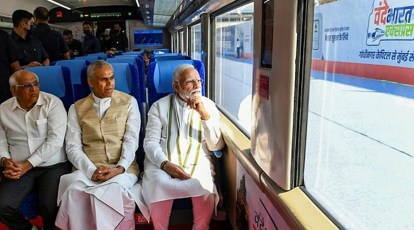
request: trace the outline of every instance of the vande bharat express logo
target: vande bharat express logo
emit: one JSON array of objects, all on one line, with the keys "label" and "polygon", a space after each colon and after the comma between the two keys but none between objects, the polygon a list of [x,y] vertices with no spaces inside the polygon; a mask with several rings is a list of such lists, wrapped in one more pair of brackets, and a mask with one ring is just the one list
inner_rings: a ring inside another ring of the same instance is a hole
[{"label": "vande bharat express logo", "polygon": [[372,12],[369,17],[367,37],[367,45],[373,46],[377,46],[382,41],[392,40],[396,41],[407,40],[414,40],[414,26],[413,19],[414,9],[413,0],[374,0]]}]

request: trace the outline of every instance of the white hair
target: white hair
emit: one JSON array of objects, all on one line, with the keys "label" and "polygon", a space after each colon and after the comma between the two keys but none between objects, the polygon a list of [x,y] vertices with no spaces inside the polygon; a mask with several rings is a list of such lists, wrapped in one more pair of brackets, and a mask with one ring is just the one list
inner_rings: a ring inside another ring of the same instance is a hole
[{"label": "white hair", "polygon": [[87,77],[91,79],[94,79],[95,75],[95,72],[97,68],[101,68],[105,66],[109,66],[113,73],[113,69],[112,65],[107,62],[103,60],[97,60],[88,66],[87,71]]},{"label": "white hair", "polygon": [[15,78],[17,78],[23,74],[23,72],[29,72],[33,74],[36,78],[36,79],[39,83],[39,79],[38,77],[34,72],[27,70],[26,70],[22,69],[24,70],[19,70],[15,72],[11,75],[9,79],[9,83],[10,87],[13,87],[19,84],[17,84],[17,79]]},{"label": "white hair", "polygon": [[173,83],[175,82],[179,82],[180,78],[181,75],[185,72],[190,69],[193,70],[193,69],[195,70],[194,66],[190,64],[183,64],[179,66],[178,66],[174,72],[173,77]]}]

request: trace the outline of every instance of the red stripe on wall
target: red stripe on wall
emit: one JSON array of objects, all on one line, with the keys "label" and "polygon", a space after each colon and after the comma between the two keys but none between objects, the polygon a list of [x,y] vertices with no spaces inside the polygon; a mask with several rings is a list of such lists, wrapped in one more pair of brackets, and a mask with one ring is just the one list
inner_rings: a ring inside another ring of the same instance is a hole
[{"label": "red stripe on wall", "polygon": [[401,67],[381,65],[370,64],[356,63],[342,62],[338,62],[319,60],[312,60],[312,70],[322,71],[332,73],[342,74],[362,77],[383,80],[401,83],[405,84],[414,85],[414,68]]}]

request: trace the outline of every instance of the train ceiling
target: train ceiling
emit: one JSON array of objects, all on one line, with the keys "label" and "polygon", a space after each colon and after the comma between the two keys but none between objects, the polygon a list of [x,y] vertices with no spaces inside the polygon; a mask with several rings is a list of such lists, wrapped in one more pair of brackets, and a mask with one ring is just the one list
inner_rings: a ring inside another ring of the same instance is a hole
[{"label": "train ceiling", "polygon": [[[135,19],[142,19],[148,26],[157,27],[165,27],[176,11],[182,9],[183,5],[187,5],[194,0],[52,0],[44,0],[54,4],[58,7],[53,10],[65,8],[61,10],[63,14],[70,14],[72,20],[77,20],[88,19],[88,17],[92,20],[101,20],[110,19],[112,20],[117,17],[124,19],[132,18]],[[56,15],[59,16],[59,12],[56,14],[52,14],[51,21],[59,22],[59,18],[55,18]]]}]

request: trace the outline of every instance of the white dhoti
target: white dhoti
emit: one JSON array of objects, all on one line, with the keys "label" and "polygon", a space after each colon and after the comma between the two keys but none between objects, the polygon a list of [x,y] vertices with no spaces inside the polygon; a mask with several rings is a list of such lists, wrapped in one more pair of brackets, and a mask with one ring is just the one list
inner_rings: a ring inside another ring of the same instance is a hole
[{"label": "white dhoti", "polygon": [[94,229],[105,230],[116,229],[118,230],[135,229],[135,221],[134,217],[135,209],[135,202],[144,214],[146,208],[139,200],[141,186],[137,183],[137,177],[133,174],[125,173],[117,176],[103,183],[95,183],[78,171],[76,171],[70,174],[62,176],[58,194],[58,204],[61,204],[56,220],[56,226],[63,230],[70,229]]},{"label": "white dhoti", "polygon": [[[224,145],[219,125],[220,114],[212,101],[207,98],[202,98],[204,106],[209,115],[209,120],[202,120],[198,112],[192,109],[176,95],[172,94],[159,100],[152,105],[148,114],[148,120],[144,142],[146,157],[144,163],[144,176],[142,182],[142,197],[149,208],[155,229],[165,229],[168,225],[168,220],[173,200],[183,198],[191,198],[193,203],[194,227],[201,229],[207,228],[213,211],[217,206],[219,198],[214,181],[214,168],[212,164],[210,151],[222,149]],[[191,175],[191,179],[183,180],[173,178],[160,168],[162,162],[167,160],[177,165],[187,173]],[[201,212],[203,205],[206,211]],[[158,208],[162,208],[163,212],[159,212]]]}]

